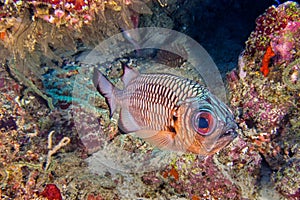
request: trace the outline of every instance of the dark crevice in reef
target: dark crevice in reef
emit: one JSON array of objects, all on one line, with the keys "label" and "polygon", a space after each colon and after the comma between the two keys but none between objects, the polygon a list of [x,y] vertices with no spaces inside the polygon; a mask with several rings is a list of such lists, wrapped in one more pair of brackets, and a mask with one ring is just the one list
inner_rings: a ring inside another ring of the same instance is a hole
[{"label": "dark crevice in reef", "polygon": [[[277,1],[273,0],[268,0],[264,1],[258,0],[247,0],[243,1],[237,0],[217,0],[213,1],[183,1],[178,9],[170,15],[174,19],[175,25],[174,29],[187,34],[193,38],[203,46],[208,52],[210,54],[217,65],[223,76],[229,71],[236,67],[239,54],[241,53],[245,46],[245,42],[249,36],[251,32],[255,27],[255,19],[267,9],[270,5],[278,5]],[[180,15],[179,9],[182,10],[188,10],[190,14]],[[284,1],[280,1],[282,4]]]},{"label": "dark crevice in reef", "polygon": [[272,170],[270,165],[268,164],[263,155],[261,155],[262,159],[261,164],[261,168],[260,172],[261,176],[259,180],[258,186],[259,188],[259,192],[260,199],[270,199],[279,200],[279,196],[280,198],[281,196],[274,188],[274,184],[271,180]]}]

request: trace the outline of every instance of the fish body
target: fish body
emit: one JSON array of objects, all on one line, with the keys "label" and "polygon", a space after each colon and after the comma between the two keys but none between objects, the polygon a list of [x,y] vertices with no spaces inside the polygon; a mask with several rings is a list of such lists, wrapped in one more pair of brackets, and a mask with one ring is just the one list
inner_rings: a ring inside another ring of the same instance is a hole
[{"label": "fish body", "polygon": [[123,90],[114,87],[104,75],[100,71],[95,68],[94,71],[93,82],[98,91],[105,97],[110,110],[111,117],[118,107],[120,109],[119,128],[126,133],[134,133],[139,137],[161,149],[196,153],[204,156],[213,154],[221,149],[231,142],[237,135],[236,131],[237,126],[233,119],[233,115],[227,106],[216,98],[206,87],[194,81],[181,77],[169,74],[141,74],[134,70],[127,67],[124,63],[123,67],[124,73],[122,79],[124,86]]}]

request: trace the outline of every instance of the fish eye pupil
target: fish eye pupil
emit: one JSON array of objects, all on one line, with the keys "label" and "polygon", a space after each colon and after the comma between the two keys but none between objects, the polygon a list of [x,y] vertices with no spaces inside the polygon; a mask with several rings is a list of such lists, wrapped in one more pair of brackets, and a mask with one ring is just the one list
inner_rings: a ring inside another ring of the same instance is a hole
[{"label": "fish eye pupil", "polygon": [[199,134],[203,136],[206,136],[211,134],[214,130],[216,125],[215,116],[213,113],[207,110],[200,110],[193,118],[193,126],[195,131]]},{"label": "fish eye pupil", "polygon": [[199,118],[198,127],[202,129],[207,128],[209,127],[209,123],[207,118],[203,117],[201,117]]}]

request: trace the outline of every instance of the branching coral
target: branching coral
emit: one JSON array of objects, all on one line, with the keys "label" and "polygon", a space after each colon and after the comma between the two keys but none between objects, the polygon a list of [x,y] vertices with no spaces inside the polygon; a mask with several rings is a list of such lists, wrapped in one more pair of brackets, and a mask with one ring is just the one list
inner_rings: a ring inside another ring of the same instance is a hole
[{"label": "branching coral", "polygon": [[44,169],[46,170],[48,169],[50,164],[51,164],[52,155],[56,153],[57,153],[58,150],[70,143],[70,138],[66,137],[63,138],[56,146],[52,147],[52,136],[54,132],[55,131],[51,131],[48,136],[48,148],[49,150],[47,156],[46,164]]}]

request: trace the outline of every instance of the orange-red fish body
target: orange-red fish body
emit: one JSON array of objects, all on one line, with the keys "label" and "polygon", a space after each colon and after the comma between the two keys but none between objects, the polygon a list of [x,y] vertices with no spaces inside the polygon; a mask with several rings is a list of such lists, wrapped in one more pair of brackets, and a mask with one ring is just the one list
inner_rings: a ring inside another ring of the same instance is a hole
[{"label": "orange-red fish body", "polygon": [[119,127],[124,133],[134,133],[139,137],[161,149],[187,152],[191,152],[205,156],[210,155],[218,151],[231,142],[236,136],[236,124],[233,119],[233,115],[227,106],[216,98],[206,87],[194,81],[181,77],[169,74],[140,74],[136,71],[124,65],[124,74],[122,78],[125,88],[121,90],[113,86],[103,74],[95,68],[93,80],[94,84],[99,92],[105,97],[110,109],[111,116],[119,106],[120,110]]}]

